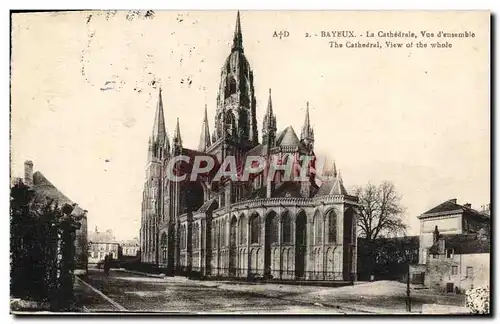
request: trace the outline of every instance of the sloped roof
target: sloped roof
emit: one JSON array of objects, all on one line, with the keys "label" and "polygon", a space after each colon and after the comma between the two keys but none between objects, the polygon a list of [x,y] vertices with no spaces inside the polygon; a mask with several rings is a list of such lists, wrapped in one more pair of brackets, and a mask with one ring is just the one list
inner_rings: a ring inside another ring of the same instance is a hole
[{"label": "sloped roof", "polygon": [[292,126],[288,126],[288,127],[278,134],[276,141],[276,146],[300,146],[302,145]]},{"label": "sloped roof", "polygon": [[198,212],[205,212],[209,210],[210,208],[214,208],[216,209],[218,205],[216,201],[216,198],[212,198],[212,199],[206,201],[197,211]]},{"label": "sloped roof", "polygon": [[106,230],[108,231],[100,232],[93,232],[88,234],[89,240],[90,241],[96,243],[117,243],[117,242],[114,236],[110,230]]},{"label": "sloped roof", "polygon": [[[178,163],[176,166],[176,170],[180,172],[182,174],[191,174],[195,157],[198,156],[208,156],[212,157],[215,162],[215,167],[207,173],[213,175],[218,169],[218,163],[216,156],[214,155],[199,151],[185,148],[182,148],[181,154],[184,155],[189,156],[189,163]],[[189,177],[185,178],[189,180]]]},{"label": "sloped roof", "polygon": [[262,144],[259,144],[253,148],[249,151],[247,152],[245,156],[261,156],[262,154],[262,148],[263,148]]},{"label": "sloped roof", "polygon": [[462,205],[458,204],[455,199],[451,199],[449,200],[444,202],[438,205],[423,213],[419,218],[424,217],[431,214],[446,213],[454,211],[461,212],[467,212],[467,213],[483,217],[489,218],[488,214],[481,213],[469,207]]},{"label": "sloped roof", "polygon": [[135,239],[131,239],[120,242],[121,245],[126,246],[138,246],[139,244],[139,242],[137,238],[133,238]]},{"label": "sloped roof", "polygon": [[[37,197],[44,199],[47,197],[56,200],[59,204],[61,206],[67,203],[68,204],[72,205],[75,203],[72,201],[57,189],[41,172],[38,171],[33,174],[33,188]],[[77,205],[74,209],[72,214],[77,215],[81,215],[85,213],[83,209]]]},{"label": "sloped roof", "polygon": [[453,211],[458,210],[462,210],[461,206],[456,203],[456,200],[452,199],[447,201],[446,201],[432,208],[424,213],[422,214],[431,214],[441,212]]},{"label": "sloped roof", "polygon": [[316,196],[331,195],[348,195],[347,191],[344,186],[343,183],[342,178],[338,177],[336,177],[327,180],[323,182],[319,188],[317,193]]}]

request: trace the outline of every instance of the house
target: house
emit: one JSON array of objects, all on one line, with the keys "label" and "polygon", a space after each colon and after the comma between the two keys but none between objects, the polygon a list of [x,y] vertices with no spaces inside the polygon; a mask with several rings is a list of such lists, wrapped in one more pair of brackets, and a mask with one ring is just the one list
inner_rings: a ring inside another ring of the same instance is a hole
[{"label": "house", "polygon": [[420,215],[419,263],[418,268],[427,287],[447,292],[461,292],[475,286],[489,286],[490,273],[489,269],[490,265],[491,234],[490,230],[491,216],[489,204],[484,206],[481,211],[474,210],[468,203],[462,205],[458,204],[456,198],[444,202]]},{"label": "house", "polygon": [[34,190],[35,195],[40,202],[48,199],[53,200],[60,206],[67,204],[74,206],[74,208],[71,214],[72,216],[80,218],[80,227],[75,234],[75,274],[79,274],[86,273],[88,261],[87,258],[87,215],[88,211],[83,209],[67,197],[55,186],[39,171],[33,172],[33,161],[26,161],[24,164],[24,183],[29,186]]},{"label": "house", "polygon": [[490,277],[490,255],[491,243],[489,235],[483,230],[476,234],[449,234],[441,235],[436,226],[434,236],[434,242],[429,251],[430,256],[427,262],[427,273],[425,283],[427,287],[433,288],[448,292],[461,292],[474,287],[489,287]]},{"label": "house", "polygon": [[111,255],[113,259],[118,259],[120,256],[120,244],[116,240],[111,230],[107,230],[103,232],[99,232],[96,226],[95,231],[89,235],[89,245],[88,254],[89,264],[96,264],[104,260],[106,255]]},{"label": "house", "polygon": [[132,239],[134,240],[130,240],[124,241],[120,243],[121,251],[121,256],[126,257],[134,257],[138,256],[139,248],[139,243],[137,239]]},{"label": "house", "polygon": [[489,233],[490,222],[489,207],[483,208],[482,212],[471,208],[471,204],[468,203],[461,205],[457,203],[457,199],[450,199],[427,211],[418,217],[420,221],[420,239],[419,264],[425,264],[428,256],[428,250],[434,244],[433,239],[433,234],[436,226],[438,227],[441,234],[466,234],[477,233],[482,227]]}]

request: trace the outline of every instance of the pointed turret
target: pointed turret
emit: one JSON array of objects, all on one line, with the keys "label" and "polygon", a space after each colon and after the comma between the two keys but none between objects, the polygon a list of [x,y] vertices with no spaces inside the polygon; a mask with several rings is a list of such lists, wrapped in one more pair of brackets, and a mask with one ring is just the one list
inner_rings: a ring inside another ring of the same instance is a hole
[{"label": "pointed turret", "polygon": [[334,160],[329,166],[324,166],[323,169],[323,176],[327,179],[333,180],[333,179],[337,178],[337,173],[336,164]]},{"label": "pointed turret", "polygon": [[243,43],[242,36],[240,19],[240,15],[239,11],[237,12],[236,25],[233,40],[232,51],[239,51],[243,52]]},{"label": "pointed turret", "polygon": [[306,114],[304,124],[301,131],[301,140],[306,146],[309,150],[312,150],[314,145],[314,132],[312,127],[310,123],[309,110],[309,102],[307,102],[306,105]]},{"label": "pointed turret", "polygon": [[276,133],[277,127],[275,114],[274,116],[273,112],[271,90],[269,88],[269,94],[267,110],[263,120],[262,139],[262,143],[265,149],[268,149],[272,147],[276,144]]},{"label": "pointed turret", "polygon": [[182,147],[182,142],[179,123],[179,118],[177,118],[176,128],[174,134],[173,143],[175,146]]},{"label": "pointed turret", "polygon": [[204,152],[211,146],[209,127],[207,115],[207,105],[205,104],[204,118],[203,120],[201,134],[199,143],[198,150]]}]

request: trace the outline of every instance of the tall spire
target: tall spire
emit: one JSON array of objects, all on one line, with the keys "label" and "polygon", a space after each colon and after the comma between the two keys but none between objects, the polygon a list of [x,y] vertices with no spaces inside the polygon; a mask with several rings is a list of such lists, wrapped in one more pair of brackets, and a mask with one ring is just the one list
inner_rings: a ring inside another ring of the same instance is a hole
[{"label": "tall spire", "polygon": [[240,19],[240,15],[239,10],[237,13],[236,24],[233,41],[232,50],[233,51],[239,51],[243,52],[243,43],[242,36]]},{"label": "tall spire", "polygon": [[198,150],[203,152],[207,150],[210,146],[211,145],[209,127],[207,113],[207,105],[205,104],[204,118],[203,120],[201,133],[200,140],[198,148]]},{"label": "tall spire", "polygon": [[159,96],[157,104],[153,128],[152,136],[153,142],[155,142],[161,145],[165,143],[166,139],[166,135],[164,115],[162,98],[161,91],[161,87],[159,91]]},{"label": "tall spire", "polygon": [[304,127],[310,127],[310,123],[309,110],[309,101],[307,101],[306,104],[306,114],[305,118]]},{"label": "tall spire", "polygon": [[182,142],[179,123],[179,118],[177,118],[176,128],[174,134],[173,142],[175,146],[183,147],[182,146]]},{"label": "tall spire", "polygon": [[269,87],[269,93],[268,104],[266,114],[267,116],[271,116],[273,115],[272,106],[271,87],[270,89]]}]

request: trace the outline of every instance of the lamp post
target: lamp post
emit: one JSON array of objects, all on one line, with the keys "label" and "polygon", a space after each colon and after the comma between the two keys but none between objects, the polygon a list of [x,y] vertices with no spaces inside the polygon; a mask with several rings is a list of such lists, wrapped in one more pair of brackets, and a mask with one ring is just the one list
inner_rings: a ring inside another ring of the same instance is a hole
[{"label": "lamp post", "polygon": [[409,250],[408,252],[405,248],[404,239],[407,239],[406,235],[401,243],[403,256],[405,257],[408,264],[407,279],[406,295],[407,299],[407,311],[411,313],[411,291],[410,286],[411,280],[410,282],[411,270],[412,255],[412,251],[411,242],[409,242],[408,247],[409,245]]},{"label": "lamp post", "polygon": [[410,284],[410,262],[408,262],[408,266],[407,283],[407,287],[406,291],[407,297],[407,309],[411,314],[411,301]]}]

